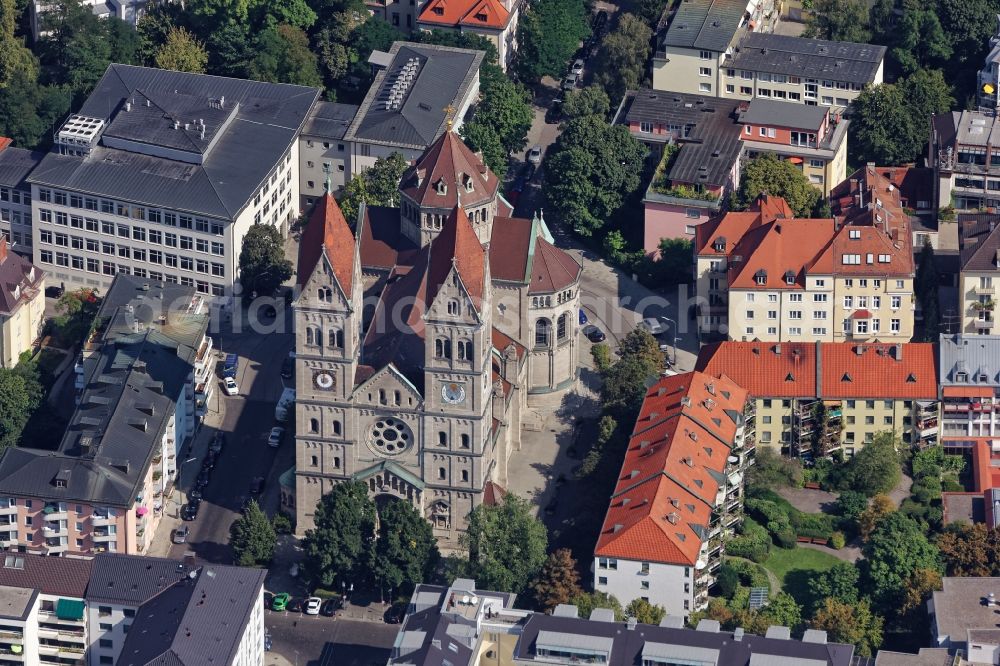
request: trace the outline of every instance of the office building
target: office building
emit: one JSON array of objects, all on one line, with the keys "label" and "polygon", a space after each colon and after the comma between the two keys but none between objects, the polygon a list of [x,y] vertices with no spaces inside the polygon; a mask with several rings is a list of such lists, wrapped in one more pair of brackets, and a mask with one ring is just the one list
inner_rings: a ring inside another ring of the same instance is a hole
[{"label": "office building", "polygon": [[271,224],[283,231],[299,216],[298,135],[320,90],[314,88],[241,80],[149,68],[112,64],[78,111],[55,132],[55,145],[28,177],[32,190],[33,247],[35,263],[50,272],[53,283],[106,290],[118,273],[194,287],[200,294],[229,295],[237,279],[238,259],[244,236],[252,224]]},{"label": "office building", "polygon": [[667,613],[684,618],[708,606],[708,593],[723,559],[725,537],[732,534],[741,517],[743,477],[753,458],[755,444],[745,441],[747,415],[754,409],[746,391],[728,379],[692,372],[659,379],[646,392],[594,552],[594,590],[615,596],[624,606],[639,598],[666,609]]},{"label": "office building", "polygon": [[27,177],[43,158],[45,153],[13,147],[10,140],[0,137],[0,228],[14,252],[32,258],[31,186],[25,181]]},{"label": "office building", "polygon": [[299,138],[299,176],[300,208],[307,211],[324,193],[325,181],[329,178],[331,191],[340,191],[350,178],[350,151],[344,137],[358,110],[358,105],[318,101],[314,105]]},{"label": "office building", "polygon": [[928,146],[928,163],[935,171],[934,210],[952,205],[959,210],[975,210],[1000,207],[1000,122],[993,112],[962,110],[931,116],[931,134]]}]

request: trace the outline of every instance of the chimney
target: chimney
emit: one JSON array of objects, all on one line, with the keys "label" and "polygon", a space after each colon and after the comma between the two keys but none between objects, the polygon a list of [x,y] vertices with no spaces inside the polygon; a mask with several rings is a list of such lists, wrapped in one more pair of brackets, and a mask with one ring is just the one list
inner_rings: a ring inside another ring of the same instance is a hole
[{"label": "chimney", "polygon": [[125,108],[126,112],[130,112],[132,107],[132,106],[131,102],[126,102]]},{"label": "chimney", "polygon": [[219,100],[219,104],[221,110],[225,108],[225,97],[221,96]]},{"label": "chimney", "polygon": [[775,344],[773,350],[775,355],[781,355],[781,345],[779,344]]},{"label": "chimney", "polygon": [[901,361],[903,357],[903,346],[900,342],[894,345],[894,357],[896,361]]},{"label": "chimney", "polygon": [[864,354],[864,349],[863,345],[860,345],[860,344],[855,346],[855,351],[856,355],[860,356]]},{"label": "chimney", "polygon": [[627,617],[627,629],[631,631],[636,629],[637,624],[637,619],[633,616]]}]

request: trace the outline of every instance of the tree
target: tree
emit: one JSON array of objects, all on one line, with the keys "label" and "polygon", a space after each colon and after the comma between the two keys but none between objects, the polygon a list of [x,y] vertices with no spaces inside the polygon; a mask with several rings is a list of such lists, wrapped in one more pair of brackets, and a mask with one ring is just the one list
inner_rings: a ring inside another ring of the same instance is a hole
[{"label": "tree", "polygon": [[548,537],[545,526],[532,515],[531,507],[526,500],[508,493],[500,504],[494,505],[480,504],[469,514],[466,534],[462,534],[462,543],[468,548],[470,565],[478,584],[487,589],[516,593],[520,593],[545,562]]},{"label": "tree", "polygon": [[782,197],[787,203],[797,217],[810,217],[822,198],[822,192],[812,185],[802,172],[787,160],[780,160],[772,153],[762,153],[745,163],[741,176],[740,185],[737,195],[737,205],[743,209],[749,208],[762,193]]},{"label": "tree", "polygon": [[[508,155],[524,148],[527,142],[527,134],[533,119],[529,92],[523,87],[501,74],[497,76],[490,74],[481,84],[481,100],[472,120],[462,127],[461,133],[473,150],[483,150],[486,146],[491,149],[486,163],[500,178],[506,171]],[[496,143],[502,147],[502,154],[496,154]]]},{"label": "tree", "polygon": [[867,43],[871,42],[871,34],[868,28],[869,22],[868,4],[862,0],[813,0],[812,12],[807,20],[804,36],[836,41]]},{"label": "tree", "polygon": [[409,591],[414,585],[427,579],[437,563],[439,555],[431,526],[411,504],[403,500],[391,499],[378,506],[378,530],[374,548],[372,572],[378,580],[380,587],[384,584],[398,591],[401,587]]},{"label": "tree", "polygon": [[940,278],[936,266],[933,248],[928,240],[920,251],[914,282],[914,292],[923,316],[921,340],[936,342],[940,333],[939,302],[938,288],[940,283]]},{"label": "tree", "polygon": [[18,16],[15,0],[0,0],[0,89],[6,89],[17,74],[22,74],[33,81],[38,75],[38,63],[30,50],[25,47],[23,40],[15,35],[15,28]]},{"label": "tree", "polygon": [[921,69],[940,67],[946,65],[952,53],[950,41],[943,30],[934,7],[917,0],[903,0],[902,14],[893,26],[894,47],[890,50],[890,54],[904,74],[909,75]]},{"label": "tree", "polygon": [[647,600],[640,598],[636,598],[625,607],[624,612],[626,616],[635,618],[638,623],[652,625],[658,625],[666,614],[666,609],[660,606],[652,604]]},{"label": "tree", "polygon": [[933,592],[942,589],[942,577],[940,571],[935,569],[921,568],[914,571],[905,581],[903,587],[903,597],[898,609],[898,615],[900,619],[912,622],[925,610],[927,601]]},{"label": "tree", "polygon": [[797,603],[792,596],[785,592],[780,592],[771,598],[766,606],[759,610],[752,610],[742,609],[735,614],[736,622],[750,633],[763,635],[770,625],[779,625],[789,627],[793,632],[797,632],[798,628],[802,623],[801,607]]},{"label": "tree", "polygon": [[26,382],[25,377],[9,368],[0,368],[0,450],[18,445],[23,430],[33,410],[38,405],[32,401],[32,391]]},{"label": "tree", "polygon": [[584,593],[579,584],[579,575],[577,571],[577,564],[569,549],[563,548],[551,553],[530,586],[537,607],[544,612],[551,612],[557,605],[569,603],[570,599]]},{"label": "tree", "polygon": [[251,226],[244,237],[239,259],[240,275],[240,282],[243,288],[244,298],[248,299],[271,294],[292,275],[292,263],[285,258],[283,244],[284,240],[276,227],[266,224],[256,224]]},{"label": "tree", "polygon": [[595,592],[585,592],[572,598],[569,603],[577,607],[579,617],[588,619],[595,608],[604,608],[611,609],[614,613],[616,621],[622,621],[625,617],[621,604],[616,597],[604,592],[595,591]]},{"label": "tree", "polygon": [[589,115],[604,117],[610,112],[610,99],[604,89],[597,85],[591,85],[580,89],[571,91],[566,94],[562,108],[563,116],[568,120]]},{"label": "tree", "polygon": [[859,586],[860,573],[855,565],[844,562],[835,565],[829,570],[818,573],[809,579],[809,592],[814,604],[822,606],[823,600],[831,599],[846,605],[856,604],[859,599]]},{"label": "tree", "polygon": [[601,401],[604,411],[614,418],[617,423],[632,423],[645,394],[647,380],[657,375],[663,366],[663,354],[659,350],[659,342],[645,330],[636,328],[627,335],[620,344],[621,357],[603,375],[604,383],[601,389]]},{"label": "tree", "polygon": [[521,79],[530,83],[538,82],[544,75],[559,78],[564,73],[567,62],[577,50],[581,41],[590,35],[586,3],[575,0],[538,0],[529,6],[520,17],[518,28],[518,57],[516,62]]},{"label": "tree", "polygon": [[996,530],[989,528],[983,522],[970,525],[950,525],[937,539],[936,544],[942,555],[949,576],[980,577],[996,576],[1000,571],[1000,536]]},{"label": "tree", "polygon": [[474,121],[465,124],[460,128],[460,133],[463,139],[470,148],[481,153],[485,163],[494,173],[498,178],[503,179],[508,169],[509,154],[504,148],[501,138],[491,126]]},{"label": "tree", "polygon": [[103,22],[110,48],[110,62],[133,65],[139,64],[139,56],[140,40],[136,30],[124,21],[107,21]]},{"label": "tree", "polygon": [[754,465],[748,469],[748,487],[768,488],[795,487],[800,486],[802,475],[802,467],[799,461],[786,458],[776,451],[769,447],[761,447],[758,451]]},{"label": "tree", "polygon": [[657,25],[667,4],[666,0],[637,0],[633,5],[634,13],[648,25]]},{"label": "tree", "polygon": [[323,81],[319,73],[317,57],[311,50],[307,36],[301,29],[287,25],[280,25],[263,31],[257,41],[256,55],[250,64],[250,72],[253,78],[264,81],[287,83],[308,86],[322,87]]},{"label": "tree", "polygon": [[156,52],[154,58],[157,68],[196,73],[204,73],[208,60],[208,55],[203,44],[184,28],[172,28],[166,36],[165,42]]},{"label": "tree", "polygon": [[209,56],[208,70],[211,74],[241,78],[248,78],[255,56],[251,34],[245,24],[231,22],[225,24],[221,29],[213,31],[205,37],[206,46]]},{"label": "tree", "polygon": [[890,492],[901,479],[901,464],[897,450],[899,442],[893,431],[884,431],[876,434],[872,442],[866,444],[863,449],[852,458],[848,466],[846,480],[849,488],[869,496]]},{"label": "tree", "polygon": [[369,498],[367,485],[353,480],[339,483],[318,502],[314,516],[314,529],[308,531],[302,543],[304,554],[305,573],[312,582],[327,588],[333,587],[335,581],[349,581],[367,578],[372,559],[372,546],[375,538],[376,510],[374,502]]},{"label": "tree", "polygon": [[397,151],[386,157],[379,157],[372,166],[360,174],[353,176],[346,186],[339,202],[340,206],[345,218],[352,227],[356,224],[361,203],[371,206],[396,206],[399,202],[399,185],[401,177],[408,167],[406,159]]},{"label": "tree", "polygon": [[919,569],[940,570],[939,553],[915,521],[895,511],[886,516],[876,528],[864,546],[863,552],[865,558],[862,564],[862,575],[863,589],[868,590],[876,609],[887,611],[898,607],[904,595],[906,580]]},{"label": "tree", "polygon": [[0,96],[0,135],[11,138],[15,145],[26,148],[47,148],[51,143],[52,134],[56,126],[69,111],[72,99],[70,90],[66,87],[57,85],[39,85],[32,75],[24,71],[16,71]]},{"label": "tree", "polygon": [[873,497],[871,503],[858,517],[857,522],[858,532],[863,540],[867,540],[885,517],[896,510],[895,504],[889,496],[880,493]]},{"label": "tree", "polygon": [[605,223],[622,205],[626,197],[637,190],[641,182],[646,149],[621,125],[609,125],[600,117],[591,115],[569,121],[558,139],[549,151],[545,169],[546,197],[560,222],[577,230],[580,234],[589,236],[603,227]]},{"label": "tree", "polygon": [[154,63],[156,52],[166,43],[168,34],[178,26],[181,19],[180,12],[180,5],[173,3],[157,3],[149,6],[138,20],[135,31],[138,39],[137,57],[142,64],[147,65]]},{"label": "tree", "polygon": [[64,292],[57,302],[56,307],[56,315],[52,320],[55,335],[62,346],[71,347],[84,342],[100,306],[100,301],[92,289],[81,288],[76,290]]},{"label": "tree", "polygon": [[846,603],[834,598],[826,598],[811,620],[810,624],[812,628],[826,631],[830,642],[854,644],[857,648],[857,654],[864,656],[874,656],[882,642],[883,618],[873,613],[866,599],[852,603]]},{"label": "tree", "polygon": [[598,69],[595,80],[609,95],[613,99],[621,99],[626,91],[639,88],[644,76],[646,63],[649,57],[652,32],[646,22],[632,14],[626,13],[620,17],[617,27],[603,39],[597,55]]},{"label": "tree", "polygon": [[255,500],[251,500],[239,518],[230,527],[230,545],[233,549],[236,564],[240,566],[250,566],[267,565],[273,557],[277,537],[273,525]]},{"label": "tree", "polygon": [[112,45],[107,36],[107,31],[101,20],[94,15],[89,6],[85,6],[78,0],[58,0],[43,14],[42,27],[46,34],[39,41],[38,47],[41,53],[42,64],[48,68],[57,82],[67,84],[76,96],[81,97],[90,91],[103,74],[111,61]]},{"label": "tree", "polygon": [[356,52],[350,72],[364,82],[363,87],[367,87],[367,83],[373,79],[372,69],[368,61],[371,54],[374,50],[388,51],[395,41],[405,39],[403,34],[386,20],[376,16],[369,16],[366,20],[356,27],[351,34],[351,47]]},{"label": "tree", "polygon": [[853,102],[853,110],[849,141],[858,162],[872,162],[882,165],[897,165],[912,161],[919,151],[917,136],[921,131],[908,107],[909,101],[901,87],[895,84],[881,84],[864,89]]},{"label": "tree", "polygon": [[840,493],[837,500],[835,508],[835,512],[846,520],[851,521],[856,521],[861,514],[868,508],[868,497],[862,493],[851,490],[845,490]]}]

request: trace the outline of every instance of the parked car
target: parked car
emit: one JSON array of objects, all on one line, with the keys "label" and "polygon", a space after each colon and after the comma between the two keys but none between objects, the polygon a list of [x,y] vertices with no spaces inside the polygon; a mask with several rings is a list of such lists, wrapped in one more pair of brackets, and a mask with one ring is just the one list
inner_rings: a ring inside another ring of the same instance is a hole
[{"label": "parked car", "polygon": [[235,396],[239,394],[239,389],[238,385],[233,377],[225,377],[223,381],[223,388],[225,393],[229,396]]},{"label": "parked car", "polygon": [[231,353],[226,355],[223,368],[223,377],[235,377],[238,371],[239,357],[236,353]]},{"label": "parked car", "polygon": [[183,525],[174,530],[172,537],[172,542],[175,544],[181,544],[186,543],[190,530],[188,526]]},{"label": "parked car", "polygon": [[652,335],[656,336],[666,332],[668,327],[663,322],[658,319],[650,317],[646,317],[636,326],[644,329]]},{"label": "parked car", "polygon": [[603,341],[607,338],[605,334],[599,327],[592,325],[588,325],[583,328],[583,333],[591,343],[598,343]]},{"label": "parked car", "polygon": [[562,116],[562,110],[563,100],[560,98],[554,100],[545,115],[545,122],[551,124],[558,123]]},{"label": "parked car", "polygon": [[579,325],[583,326],[584,325],[588,324],[589,320],[584,310],[581,308],[579,311]]},{"label": "parked car", "polygon": [[200,502],[202,498],[202,493],[200,489],[195,488],[188,492],[188,497],[191,499],[196,500]]},{"label": "parked car", "polygon": [[585,66],[585,63],[583,59],[576,59],[571,67],[570,72],[579,76],[583,74]]},{"label": "parked car", "polygon": [[217,454],[220,454],[225,444],[226,438],[226,434],[221,431],[216,431],[212,442],[209,450]]},{"label": "parked car", "polygon": [[564,78],[561,85],[562,90],[569,91],[573,90],[577,87],[579,79],[578,75],[571,73]]},{"label": "parked car", "polygon": [[536,143],[529,151],[527,155],[527,160],[530,164],[537,165],[541,163],[542,157],[542,147]]},{"label": "parked car", "polygon": [[280,446],[285,431],[284,427],[276,426],[271,429],[268,439],[268,446],[272,448],[276,448]]},{"label": "parked car", "polygon": [[251,496],[259,496],[262,492],[264,485],[265,481],[264,477],[255,477],[250,484],[250,492]]},{"label": "parked car", "polygon": [[188,504],[184,505],[181,516],[183,521],[192,521],[196,519],[198,514],[199,504],[188,501]]},{"label": "parked car", "polygon": [[320,612],[323,616],[331,617],[335,615],[336,611],[340,606],[340,599],[328,599],[323,602]]},{"label": "parked car", "polygon": [[285,611],[287,608],[291,600],[291,595],[287,591],[273,595],[271,607],[273,611]]},{"label": "parked car", "polygon": [[290,378],[293,376],[294,368],[294,360],[286,357],[282,362],[280,375],[284,378]]},{"label": "parked car", "polygon": [[322,604],[322,599],[315,597],[310,597],[306,599],[304,606],[304,613],[307,615],[319,615]]},{"label": "parked car", "polygon": [[210,480],[210,471],[208,470],[202,469],[197,478],[196,483],[196,487],[200,489],[206,487]]}]

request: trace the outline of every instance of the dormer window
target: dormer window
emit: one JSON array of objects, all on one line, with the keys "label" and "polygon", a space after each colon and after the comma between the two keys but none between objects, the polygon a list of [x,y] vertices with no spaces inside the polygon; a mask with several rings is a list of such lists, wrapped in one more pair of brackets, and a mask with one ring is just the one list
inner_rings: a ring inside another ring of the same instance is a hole
[{"label": "dormer window", "polygon": [[437,15],[440,16],[444,14],[444,8],[440,5],[433,8],[433,12]]},{"label": "dormer window", "polygon": [[436,192],[440,195],[445,195],[447,192],[447,185],[442,177],[435,185]]},{"label": "dormer window", "polygon": [[481,22],[486,22],[487,18],[487,16],[485,12],[481,12],[481,13],[476,14],[476,19]]},{"label": "dormer window", "polygon": [[960,371],[956,373],[956,382],[963,383],[968,381],[968,376],[966,372]]},{"label": "dormer window", "polygon": [[463,178],[462,178],[465,188],[466,192],[473,192],[474,188],[474,182],[471,176],[467,174],[463,174]]},{"label": "dormer window", "polygon": [[858,229],[853,229],[849,230],[849,238],[852,239],[860,239],[861,237],[861,231]]},{"label": "dormer window", "polygon": [[726,239],[723,237],[719,237],[714,241],[713,248],[716,252],[725,252],[726,246]]},{"label": "dormer window", "polygon": [[759,270],[754,277],[756,285],[765,285],[767,282],[767,273],[763,270]]},{"label": "dormer window", "polygon": [[786,284],[791,285],[795,284],[795,274],[791,271],[787,271],[784,276]]}]

